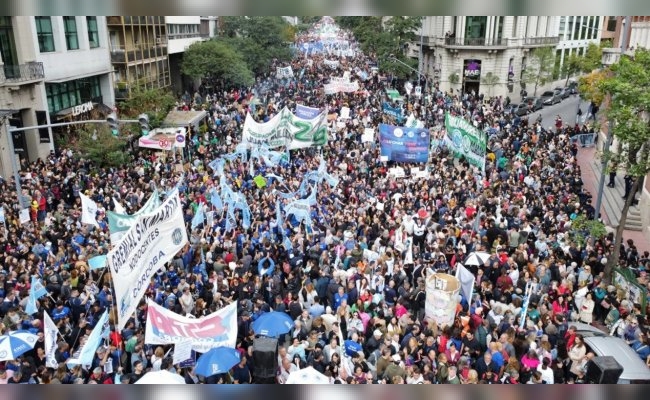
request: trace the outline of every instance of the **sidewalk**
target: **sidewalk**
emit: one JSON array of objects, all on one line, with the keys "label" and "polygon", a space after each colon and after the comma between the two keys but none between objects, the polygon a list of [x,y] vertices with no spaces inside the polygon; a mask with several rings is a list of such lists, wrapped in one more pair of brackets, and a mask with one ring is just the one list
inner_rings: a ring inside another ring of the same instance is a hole
[{"label": "sidewalk", "polygon": [[[579,148],[577,160],[582,172],[582,177],[585,187],[592,195],[592,204],[594,208],[597,200],[599,177],[597,177],[590,164],[593,159],[597,157],[597,147],[592,147],[590,148]],[[624,242],[628,239],[632,239],[636,245],[639,252],[650,251],[650,241],[644,236],[643,232],[639,231],[624,230],[623,241]],[[607,224],[609,221],[604,205],[601,204],[601,214],[603,221]]]}]

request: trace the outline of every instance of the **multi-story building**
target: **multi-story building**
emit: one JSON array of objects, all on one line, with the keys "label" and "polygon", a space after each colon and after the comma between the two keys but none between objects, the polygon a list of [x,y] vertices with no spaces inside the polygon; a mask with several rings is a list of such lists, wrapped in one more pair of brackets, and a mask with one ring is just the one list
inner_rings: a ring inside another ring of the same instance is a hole
[{"label": "multi-story building", "polygon": [[[552,16],[434,16],[425,18],[422,31],[423,55],[422,66],[432,83],[439,85],[441,90],[453,89],[463,91],[506,96],[518,92],[525,84],[520,80],[529,60],[529,51],[539,47],[556,47],[559,42],[558,17]],[[496,77],[490,82],[484,82],[483,77],[490,71]]]},{"label": "multi-story building", "polygon": [[604,17],[598,16],[560,16],[558,22],[558,29],[560,40],[557,46],[555,61],[556,70],[563,78],[567,76],[561,73],[564,64],[571,54],[575,54],[579,56],[583,56],[590,44],[600,45],[603,28]]},{"label": "multi-story building", "polygon": [[166,16],[165,19],[167,31],[169,64],[171,75],[171,85],[173,90],[179,94],[185,89],[190,89],[198,87],[197,82],[193,82],[192,80],[181,73],[181,66],[183,58],[183,54],[190,45],[210,37],[209,32],[201,33],[202,16]]},{"label": "multi-story building", "polygon": [[613,16],[603,16],[603,26],[601,34],[601,42],[609,41],[613,45],[615,41],[618,26],[622,21],[621,17]]},{"label": "multi-story building", "polygon": [[113,67],[113,76],[115,88],[115,97],[117,101],[129,98],[133,90],[171,87],[171,75],[169,66],[167,28],[164,16],[107,16],[106,20],[110,45],[110,54]]},{"label": "multi-story building", "polygon": [[[2,67],[0,71],[0,106],[2,118],[0,145],[0,173],[5,177],[13,171],[8,126],[19,128],[94,117],[112,108],[114,101],[105,17],[67,16],[17,16],[13,17],[0,17],[0,52]],[[19,160],[32,161],[45,156],[54,148],[54,140],[64,131],[55,129],[43,128],[11,133],[14,151]]]}]

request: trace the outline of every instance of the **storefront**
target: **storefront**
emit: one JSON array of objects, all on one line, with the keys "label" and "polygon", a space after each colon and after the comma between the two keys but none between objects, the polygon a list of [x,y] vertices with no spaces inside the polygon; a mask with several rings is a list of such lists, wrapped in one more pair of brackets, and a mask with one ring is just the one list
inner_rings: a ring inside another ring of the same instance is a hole
[{"label": "storefront", "polygon": [[463,93],[473,93],[477,94],[480,93],[481,67],[481,60],[475,59],[465,59],[463,64]]}]

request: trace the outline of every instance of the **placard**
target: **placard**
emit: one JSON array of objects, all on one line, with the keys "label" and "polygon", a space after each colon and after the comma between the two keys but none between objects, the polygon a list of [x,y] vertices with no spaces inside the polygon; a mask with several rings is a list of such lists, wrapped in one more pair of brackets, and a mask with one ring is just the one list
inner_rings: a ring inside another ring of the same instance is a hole
[{"label": "placard", "polygon": [[175,365],[183,362],[192,358],[192,342],[187,340],[180,342],[174,344],[173,364]]},{"label": "placard", "polygon": [[30,222],[30,216],[29,209],[26,208],[26,209],[21,210],[19,213],[19,220],[21,225],[25,224]]}]

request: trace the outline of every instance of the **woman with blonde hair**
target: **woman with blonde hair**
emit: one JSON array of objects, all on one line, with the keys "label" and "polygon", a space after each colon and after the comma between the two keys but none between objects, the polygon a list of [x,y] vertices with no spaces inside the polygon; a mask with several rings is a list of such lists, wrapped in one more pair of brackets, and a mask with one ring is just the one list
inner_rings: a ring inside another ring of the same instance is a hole
[{"label": "woman with blonde hair", "polygon": [[467,378],[464,382],[464,384],[478,384],[478,373],[476,370],[472,369],[468,372],[468,374]]},{"label": "woman with blonde hair", "polygon": [[164,350],[162,346],[158,346],[155,350],[153,356],[152,354],[151,359],[152,371],[160,371],[162,363],[164,356]]}]

